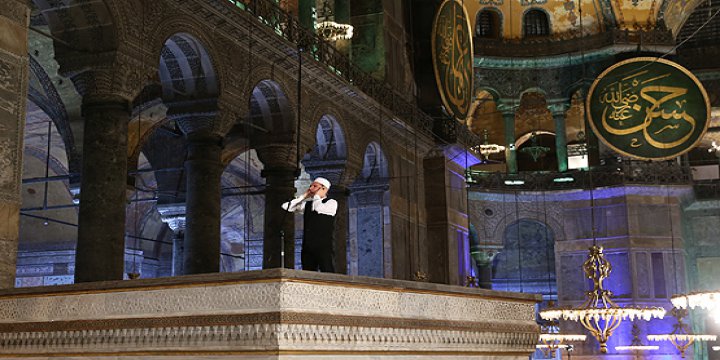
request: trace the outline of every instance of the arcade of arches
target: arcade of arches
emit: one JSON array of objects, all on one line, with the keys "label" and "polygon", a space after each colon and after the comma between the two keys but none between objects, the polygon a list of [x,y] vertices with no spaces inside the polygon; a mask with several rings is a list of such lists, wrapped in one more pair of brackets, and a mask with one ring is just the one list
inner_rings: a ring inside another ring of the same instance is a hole
[{"label": "arcade of arches", "polygon": [[[440,0],[365,1],[345,0],[117,0],[79,1],[1,0],[0,5],[0,199],[0,288],[6,289],[140,278],[147,279],[280,268],[300,269],[302,215],[284,213],[279,205],[304,191],[316,176],[331,180],[330,196],[338,201],[334,246],[339,274],[489,288],[542,295],[541,308],[550,300],[569,305],[582,303],[587,285],[580,269],[590,243],[602,243],[614,268],[609,287],[619,303],[670,307],[669,296],[683,291],[719,287],[720,181],[720,20],[720,4],[709,0],[488,0],[464,1],[474,36],[474,98],[465,121],[451,120],[442,108],[432,68],[430,44],[431,24]],[[670,161],[646,162],[623,157],[598,140],[586,122],[585,97],[594,78],[612,63],[638,56],[664,56],[688,68],[705,86],[713,108],[709,130],[695,150]],[[336,22],[354,25],[354,38],[326,42],[311,33],[321,9]],[[672,318],[641,325],[641,332],[672,330]],[[712,343],[695,347],[693,357],[713,359]],[[578,358],[597,356],[596,343],[578,346]],[[501,144],[507,150],[489,154],[478,153],[478,144]],[[630,325],[623,325],[610,347],[630,340]],[[720,326],[697,319],[695,328],[717,333]],[[676,356],[674,346],[662,345],[656,357]]]}]

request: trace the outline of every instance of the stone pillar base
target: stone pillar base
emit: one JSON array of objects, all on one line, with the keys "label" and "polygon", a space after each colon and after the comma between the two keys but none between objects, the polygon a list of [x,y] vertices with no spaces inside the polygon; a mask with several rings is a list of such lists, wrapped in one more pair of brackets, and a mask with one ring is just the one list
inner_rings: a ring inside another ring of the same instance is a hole
[{"label": "stone pillar base", "polygon": [[19,358],[116,359],[120,357],[150,359],[470,359],[525,359],[534,349],[539,330],[534,320],[534,306],[539,296],[528,294],[512,294],[444,285],[354,277],[281,269],[273,269],[246,273],[202,275],[92,284],[79,284],[46,288],[18,289],[0,292],[0,359]]}]

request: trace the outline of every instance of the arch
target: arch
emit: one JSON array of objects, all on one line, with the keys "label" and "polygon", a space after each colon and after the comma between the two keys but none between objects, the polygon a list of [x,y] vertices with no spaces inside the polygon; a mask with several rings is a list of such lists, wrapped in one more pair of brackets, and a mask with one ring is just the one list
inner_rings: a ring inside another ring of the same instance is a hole
[{"label": "arch", "polygon": [[687,48],[692,48],[703,47],[716,42],[718,31],[720,31],[720,17],[716,16],[710,17],[718,11],[718,4],[708,0],[709,1],[700,1],[693,6],[686,2],[686,7],[692,8],[692,12],[684,13],[681,16],[688,16],[682,23],[681,27],[677,29],[676,40],[678,44],[682,44],[679,53],[682,54],[682,49]]},{"label": "arch", "polygon": [[536,93],[542,96],[542,97],[546,97],[547,95],[547,90],[546,92],[543,88],[537,87],[529,87],[520,92],[518,98],[522,99],[525,96],[531,94]]},{"label": "arch", "polygon": [[351,186],[351,195],[349,201],[350,215],[349,219],[350,235],[347,250],[349,274],[379,277],[391,276],[392,270],[392,256],[390,212],[390,188],[389,167],[384,153],[379,143],[374,141],[368,144],[364,152],[362,169],[359,176]]},{"label": "arch", "polygon": [[138,272],[142,278],[151,278],[171,275],[172,249],[171,233],[161,218],[157,208],[158,179],[156,177],[155,170],[143,151],[138,154],[137,166],[139,171],[134,175],[135,185],[134,190],[128,199],[129,203],[126,208],[126,220],[125,224],[126,232],[126,259],[125,263],[126,273]]},{"label": "arch", "polygon": [[223,189],[223,195],[221,202],[221,270],[225,272],[248,270],[258,270],[262,268],[262,255],[264,231],[264,218],[265,210],[263,190],[265,186],[261,173],[264,165],[259,160],[255,151],[250,149],[233,158],[226,167],[222,175],[221,182]]},{"label": "arch", "polygon": [[497,102],[501,97],[500,92],[496,89],[492,87],[488,86],[481,86],[476,88],[476,93],[475,97],[476,99],[482,94],[485,92],[491,96],[493,101]]},{"label": "arch", "polygon": [[212,58],[204,43],[194,36],[186,32],[179,32],[167,37],[160,52],[160,65],[158,71],[161,84],[163,98],[170,101],[200,99],[216,97],[220,91],[220,84]]},{"label": "arch", "polygon": [[251,124],[255,134],[259,134],[264,138],[271,138],[276,141],[287,143],[291,143],[295,141],[293,136],[295,132],[296,120],[288,97],[282,87],[274,80],[267,79],[259,81],[253,89],[252,94],[249,100],[249,115]]},{"label": "arch", "polygon": [[496,8],[490,6],[479,11],[476,16],[475,29],[475,37],[486,39],[498,39],[502,38],[502,29],[503,17],[501,12]]},{"label": "arch", "polygon": [[344,132],[334,116],[330,115],[323,115],[318,122],[316,133],[316,143],[310,155],[311,159],[320,161],[327,160],[343,160],[347,159],[347,144],[345,138]]},{"label": "arch", "polygon": [[139,169],[139,162],[141,151],[148,143],[153,133],[162,126],[168,124],[169,120],[166,116],[167,108],[159,98],[137,106],[128,124],[128,170]]},{"label": "arch", "polygon": [[498,109],[496,98],[493,93],[484,89],[480,89],[476,94],[475,99],[471,105],[468,117],[466,121],[466,125],[470,131],[482,137],[486,130],[489,143],[504,143],[504,126],[502,114]]},{"label": "arch", "polygon": [[25,126],[23,130],[24,142],[25,151],[30,150],[36,150],[41,153],[40,158],[44,159],[47,155],[48,139],[48,134],[51,138],[50,165],[53,166],[54,161],[60,167],[62,167],[62,172],[58,167],[59,174],[68,174],[70,155],[67,151],[67,146],[52,118],[33,102],[27,102]]},{"label": "arch", "polygon": [[525,218],[521,218],[506,226],[503,230],[503,248],[493,260],[493,289],[500,290],[543,294],[546,299],[555,299],[557,292],[556,287],[555,256],[554,245],[556,240],[555,233],[548,225],[538,220]]},{"label": "arch", "polygon": [[541,135],[545,135],[556,136],[556,134],[552,132],[541,130],[533,130],[535,131],[528,132],[518,137],[515,142],[515,148],[518,149],[522,145],[532,138],[533,135],[539,136]]},{"label": "arch", "polygon": [[363,166],[361,172],[361,178],[368,182],[374,180],[385,180],[389,179],[389,168],[387,159],[380,145],[376,142],[371,142],[366,148],[363,158]]},{"label": "arch", "polygon": [[668,29],[676,36],[680,35],[681,30],[685,25],[693,14],[702,6],[708,6],[708,0],[667,0],[662,2],[657,18],[662,20]]},{"label": "arch", "polygon": [[39,107],[49,118],[54,124],[65,145],[66,152],[70,157],[75,147],[74,142],[74,137],[69,122],[69,118],[65,106],[49,76],[43,67],[33,56],[29,56],[30,71],[29,76],[28,100]]},{"label": "arch", "polygon": [[[80,1],[56,1],[32,0],[32,4],[39,10],[48,25],[53,36],[67,44],[71,44],[73,50],[79,50],[97,52],[109,51],[117,48],[119,42],[115,15],[105,0],[88,2]],[[68,49],[64,45],[57,49]]]},{"label": "arch", "polygon": [[530,38],[543,37],[551,35],[551,31],[549,18],[549,14],[544,9],[538,8],[529,8],[523,15],[523,38]]}]

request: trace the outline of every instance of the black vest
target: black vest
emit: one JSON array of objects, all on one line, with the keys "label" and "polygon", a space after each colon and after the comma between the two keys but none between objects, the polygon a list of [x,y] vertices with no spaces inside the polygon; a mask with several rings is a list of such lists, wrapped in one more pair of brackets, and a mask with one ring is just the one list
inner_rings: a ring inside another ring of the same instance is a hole
[{"label": "black vest", "polygon": [[[334,229],[335,217],[330,215],[321,214],[314,210],[312,210],[312,202],[305,203],[304,215],[303,248],[318,248],[316,249],[333,247],[334,239]],[[325,204],[330,198],[326,198],[321,201]]]}]

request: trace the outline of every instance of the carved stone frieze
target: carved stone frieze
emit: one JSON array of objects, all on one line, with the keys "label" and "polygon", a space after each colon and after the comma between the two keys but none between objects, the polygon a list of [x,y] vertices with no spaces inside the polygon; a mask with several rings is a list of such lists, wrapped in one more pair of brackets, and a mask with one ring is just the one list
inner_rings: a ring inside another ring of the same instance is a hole
[{"label": "carved stone frieze", "polygon": [[17,204],[20,200],[20,183],[22,160],[22,153],[23,133],[25,117],[25,110],[29,65],[27,57],[19,57],[0,50],[0,141],[0,181],[0,200]]},{"label": "carved stone frieze", "polygon": [[168,225],[172,231],[176,233],[185,231],[186,223],[186,212],[187,212],[185,204],[163,204],[161,205],[157,205],[157,209],[161,217],[162,222]]},{"label": "carved stone frieze", "polygon": [[[0,237],[0,257],[0,288],[9,288],[13,286],[15,277],[16,267],[16,254],[18,245],[17,238],[6,238]],[[7,219],[6,221],[7,225],[2,226],[17,226],[18,217],[17,215],[12,219]],[[14,210],[16,214],[19,213],[19,203]],[[8,229],[2,229],[3,232],[8,232]]]},{"label": "carved stone frieze", "polygon": [[62,75],[71,78],[77,90],[83,97],[83,102],[102,102],[119,97],[131,101],[136,97],[157,71],[157,67],[142,61],[133,56],[128,55],[120,51],[114,51],[92,56],[57,55],[59,64],[60,62]]},{"label": "carved stone frieze", "polygon": [[297,166],[296,159],[297,155],[295,145],[291,144],[276,143],[274,144],[269,144],[263,145],[256,149],[259,160],[263,163],[265,168],[293,168]]},{"label": "carved stone frieze", "polygon": [[534,346],[537,336],[535,332],[516,333],[478,330],[471,331],[421,329],[405,329],[315,325],[311,324],[252,324],[248,325],[233,325],[89,330],[9,333],[0,333],[0,354],[23,354],[76,351],[80,352],[117,351],[118,343],[135,351],[162,349],[166,351],[172,350],[221,348],[227,350],[262,350],[277,348],[290,351],[310,351],[351,350],[358,352],[390,351],[395,352],[409,351],[442,352],[478,352],[482,351],[505,352],[529,352]]},{"label": "carved stone frieze", "polygon": [[344,281],[337,275],[310,275],[306,278],[304,272],[282,271],[287,276],[275,277],[277,270],[215,277],[215,281],[178,279],[164,287],[161,280],[139,281],[132,288],[121,282],[93,290],[78,284],[49,292],[35,291],[31,293],[0,294],[0,356],[24,356],[37,354],[88,353],[107,354],[150,351],[299,351],[352,351],[357,354],[384,352],[408,352],[468,354],[486,352],[515,354],[532,352],[537,339],[538,328],[534,321],[534,299],[529,295],[514,296],[439,285],[383,280],[366,282],[362,280]]}]

